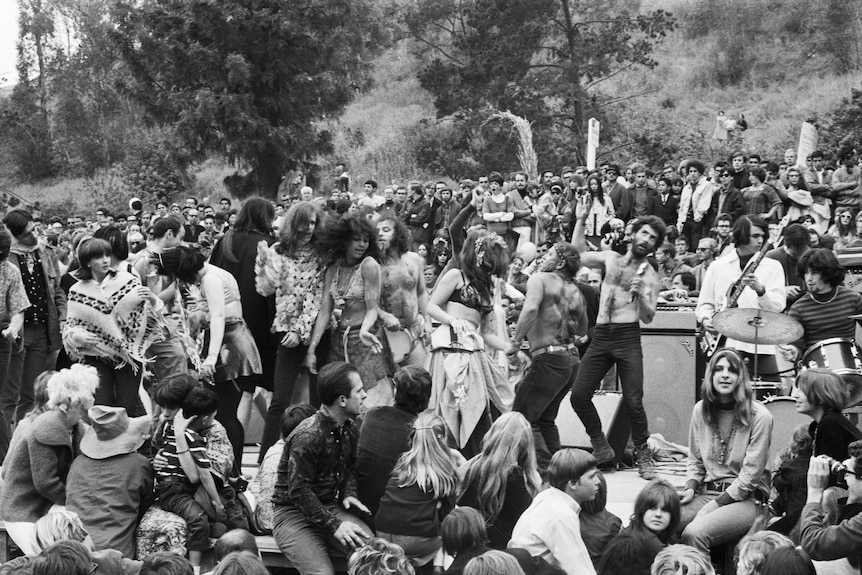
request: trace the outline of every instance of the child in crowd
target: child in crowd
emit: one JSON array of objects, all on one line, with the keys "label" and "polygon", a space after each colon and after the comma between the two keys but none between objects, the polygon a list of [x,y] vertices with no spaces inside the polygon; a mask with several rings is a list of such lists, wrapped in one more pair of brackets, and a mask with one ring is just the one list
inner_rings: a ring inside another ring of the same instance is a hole
[{"label": "child in crowd", "polygon": [[630,524],[623,530],[642,537],[649,543],[648,548],[653,557],[665,547],[676,542],[676,534],[679,526],[681,514],[678,492],[667,481],[657,479],[649,482],[641,491],[636,498]]},{"label": "child in crowd", "polygon": [[391,474],[375,518],[378,537],[400,545],[408,556],[421,566],[431,561],[441,548],[440,526],[443,519],[454,507],[458,483],[457,469],[465,460],[458,452],[449,448],[447,441],[447,428],[441,417],[429,412],[423,412],[414,422],[411,449],[401,456]]},{"label": "child in crowd", "polygon": [[[210,546],[209,536],[218,537],[226,531],[225,525],[214,519],[225,519],[225,509],[210,471],[211,463],[206,454],[206,443],[201,434],[213,422],[218,406],[218,397],[211,389],[191,387],[182,401],[182,410],[176,410],[166,405],[161,405],[166,412],[166,418],[152,441],[167,463],[157,469],[158,495],[162,509],[177,514],[185,520],[188,526],[188,541],[189,558],[195,570],[195,575],[200,572],[202,555]],[[157,403],[167,395],[176,398],[180,397],[182,389],[194,384],[193,378],[186,376],[176,376],[166,381],[156,394]],[[172,419],[167,419],[167,413],[174,411]],[[204,490],[203,496],[199,495],[199,486]]]}]

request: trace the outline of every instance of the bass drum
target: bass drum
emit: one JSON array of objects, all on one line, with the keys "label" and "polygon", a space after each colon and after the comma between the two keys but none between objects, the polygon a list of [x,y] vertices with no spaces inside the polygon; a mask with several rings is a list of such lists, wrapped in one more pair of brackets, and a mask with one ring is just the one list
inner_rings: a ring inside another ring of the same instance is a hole
[{"label": "bass drum", "polygon": [[808,425],[812,422],[811,418],[796,411],[796,404],[794,398],[787,396],[772,396],[764,399],[762,403],[773,416],[773,430],[770,449],[769,466],[773,473],[777,467],[776,462],[778,454],[790,446],[791,439],[796,428],[801,425]]},{"label": "bass drum", "polygon": [[862,404],[862,362],[854,340],[842,338],[831,338],[822,341],[810,347],[803,355],[801,365],[801,369],[822,368],[828,369],[841,376],[847,387],[850,397],[847,407]]}]

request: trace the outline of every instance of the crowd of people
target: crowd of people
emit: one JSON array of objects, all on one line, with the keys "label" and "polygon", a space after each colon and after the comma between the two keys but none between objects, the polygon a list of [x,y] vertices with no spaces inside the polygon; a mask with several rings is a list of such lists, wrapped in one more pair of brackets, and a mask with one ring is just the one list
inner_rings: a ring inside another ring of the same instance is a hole
[{"label": "crowd of people", "polygon": [[[846,272],[836,256],[862,246],[862,177],[853,148],[841,148],[833,161],[817,150],[799,163],[792,149],[778,162],[740,151],[710,167],[694,159],[652,170],[643,165],[547,170],[534,182],[523,172],[479,176],[477,180],[416,182],[379,187],[372,179],[353,191],[345,181],[330,194],[304,186],[273,201],[251,196],[236,211],[232,200],[149,206],[132,197],[128,213],[44,218],[37,206],[7,210],[0,240],[0,456],[4,457],[0,517],[23,558],[12,560],[17,573],[199,573],[214,552],[217,573],[265,573],[251,533],[271,533],[281,551],[299,573],[329,575],[344,557],[350,573],[679,573],[711,573],[725,546],[739,544],[739,573],[803,573],[817,561],[842,559],[859,569],[862,434],[841,412],[855,401],[853,376],[806,364],[794,381],[781,374],[826,340],[852,342],[862,295],[842,285]],[[650,324],[662,306],[690,306],[703,326],[708,361],[691,420],[686,484],[677,488],[659,478],[643,397],[656,382],[644,382],[641,324]],[[799,341],[759,347],[724,337],[711,320],[731,306],[784,313],[804,327]],[[624,454],[607,439],[593,397],[612,373],[617,379],[632,445]],[[632,463],[646,482],[627,525],[608,511],[605,472]],[[773,437],[773,415],[761,403],[763,388],[795,398],[797,410],[813,420],[790,438]],[[252,410],[263,416],[255,506],[240,467]],[[566,396],[589,436],[591,450],[563,448],[556,420]],[[161,552],[146,538],[174,518],[184,526],[179,555]],[[774,443],[788,444],[779,461],[768,460]]]}]

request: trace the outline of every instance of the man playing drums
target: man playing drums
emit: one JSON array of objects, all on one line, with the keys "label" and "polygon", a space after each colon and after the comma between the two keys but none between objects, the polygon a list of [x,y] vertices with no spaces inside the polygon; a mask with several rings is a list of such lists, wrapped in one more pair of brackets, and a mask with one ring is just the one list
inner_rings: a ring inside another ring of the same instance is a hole
[{"label": "man playing drums", "polygon": [[[855,330],[857,321],[850,317],[862,314],[862,295],[842,285],[846,272],[830,249],[818,248],[804,254],[798,264],[799,273],[804,276],[808,292],[791,306],[787,314],[803,326],[804,332],[801,339],[788,346],[780,346],[781,354],[790,362],[802,357],[803,367],[824,367],[839,374],[855,387],[857,383],[848,380],[848,375],[862,382],[862,368],[854,341]],[[862,391],[851,388],[851,403]]]}]

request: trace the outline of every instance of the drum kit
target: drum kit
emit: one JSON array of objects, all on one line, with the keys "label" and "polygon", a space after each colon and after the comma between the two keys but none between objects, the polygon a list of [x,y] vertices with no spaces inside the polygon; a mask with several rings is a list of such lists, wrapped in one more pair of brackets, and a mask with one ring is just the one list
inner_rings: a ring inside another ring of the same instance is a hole
[{"label": "drum kit", "polygon": [[[751,308],[733,308],[718,313],[711,319],[715,329],[725,337],[755,345],[755,352],[752,378],[756,389],[760,382],[757,359],[757,346],[762,345],[777,345],[788,344],[802,338],[803,328],[800,323],[784,314]],[[847,385],[851,396],[847,407],[862,404],[862,361],[854,340],[843,338],[830,338],[813,345],[803,353],[799,369],[823,368],[828,369],[841,376]],[[855,320],[862,320],[862,314],[849,317]],[[760,386],[771,387],[767,383]]]}]

